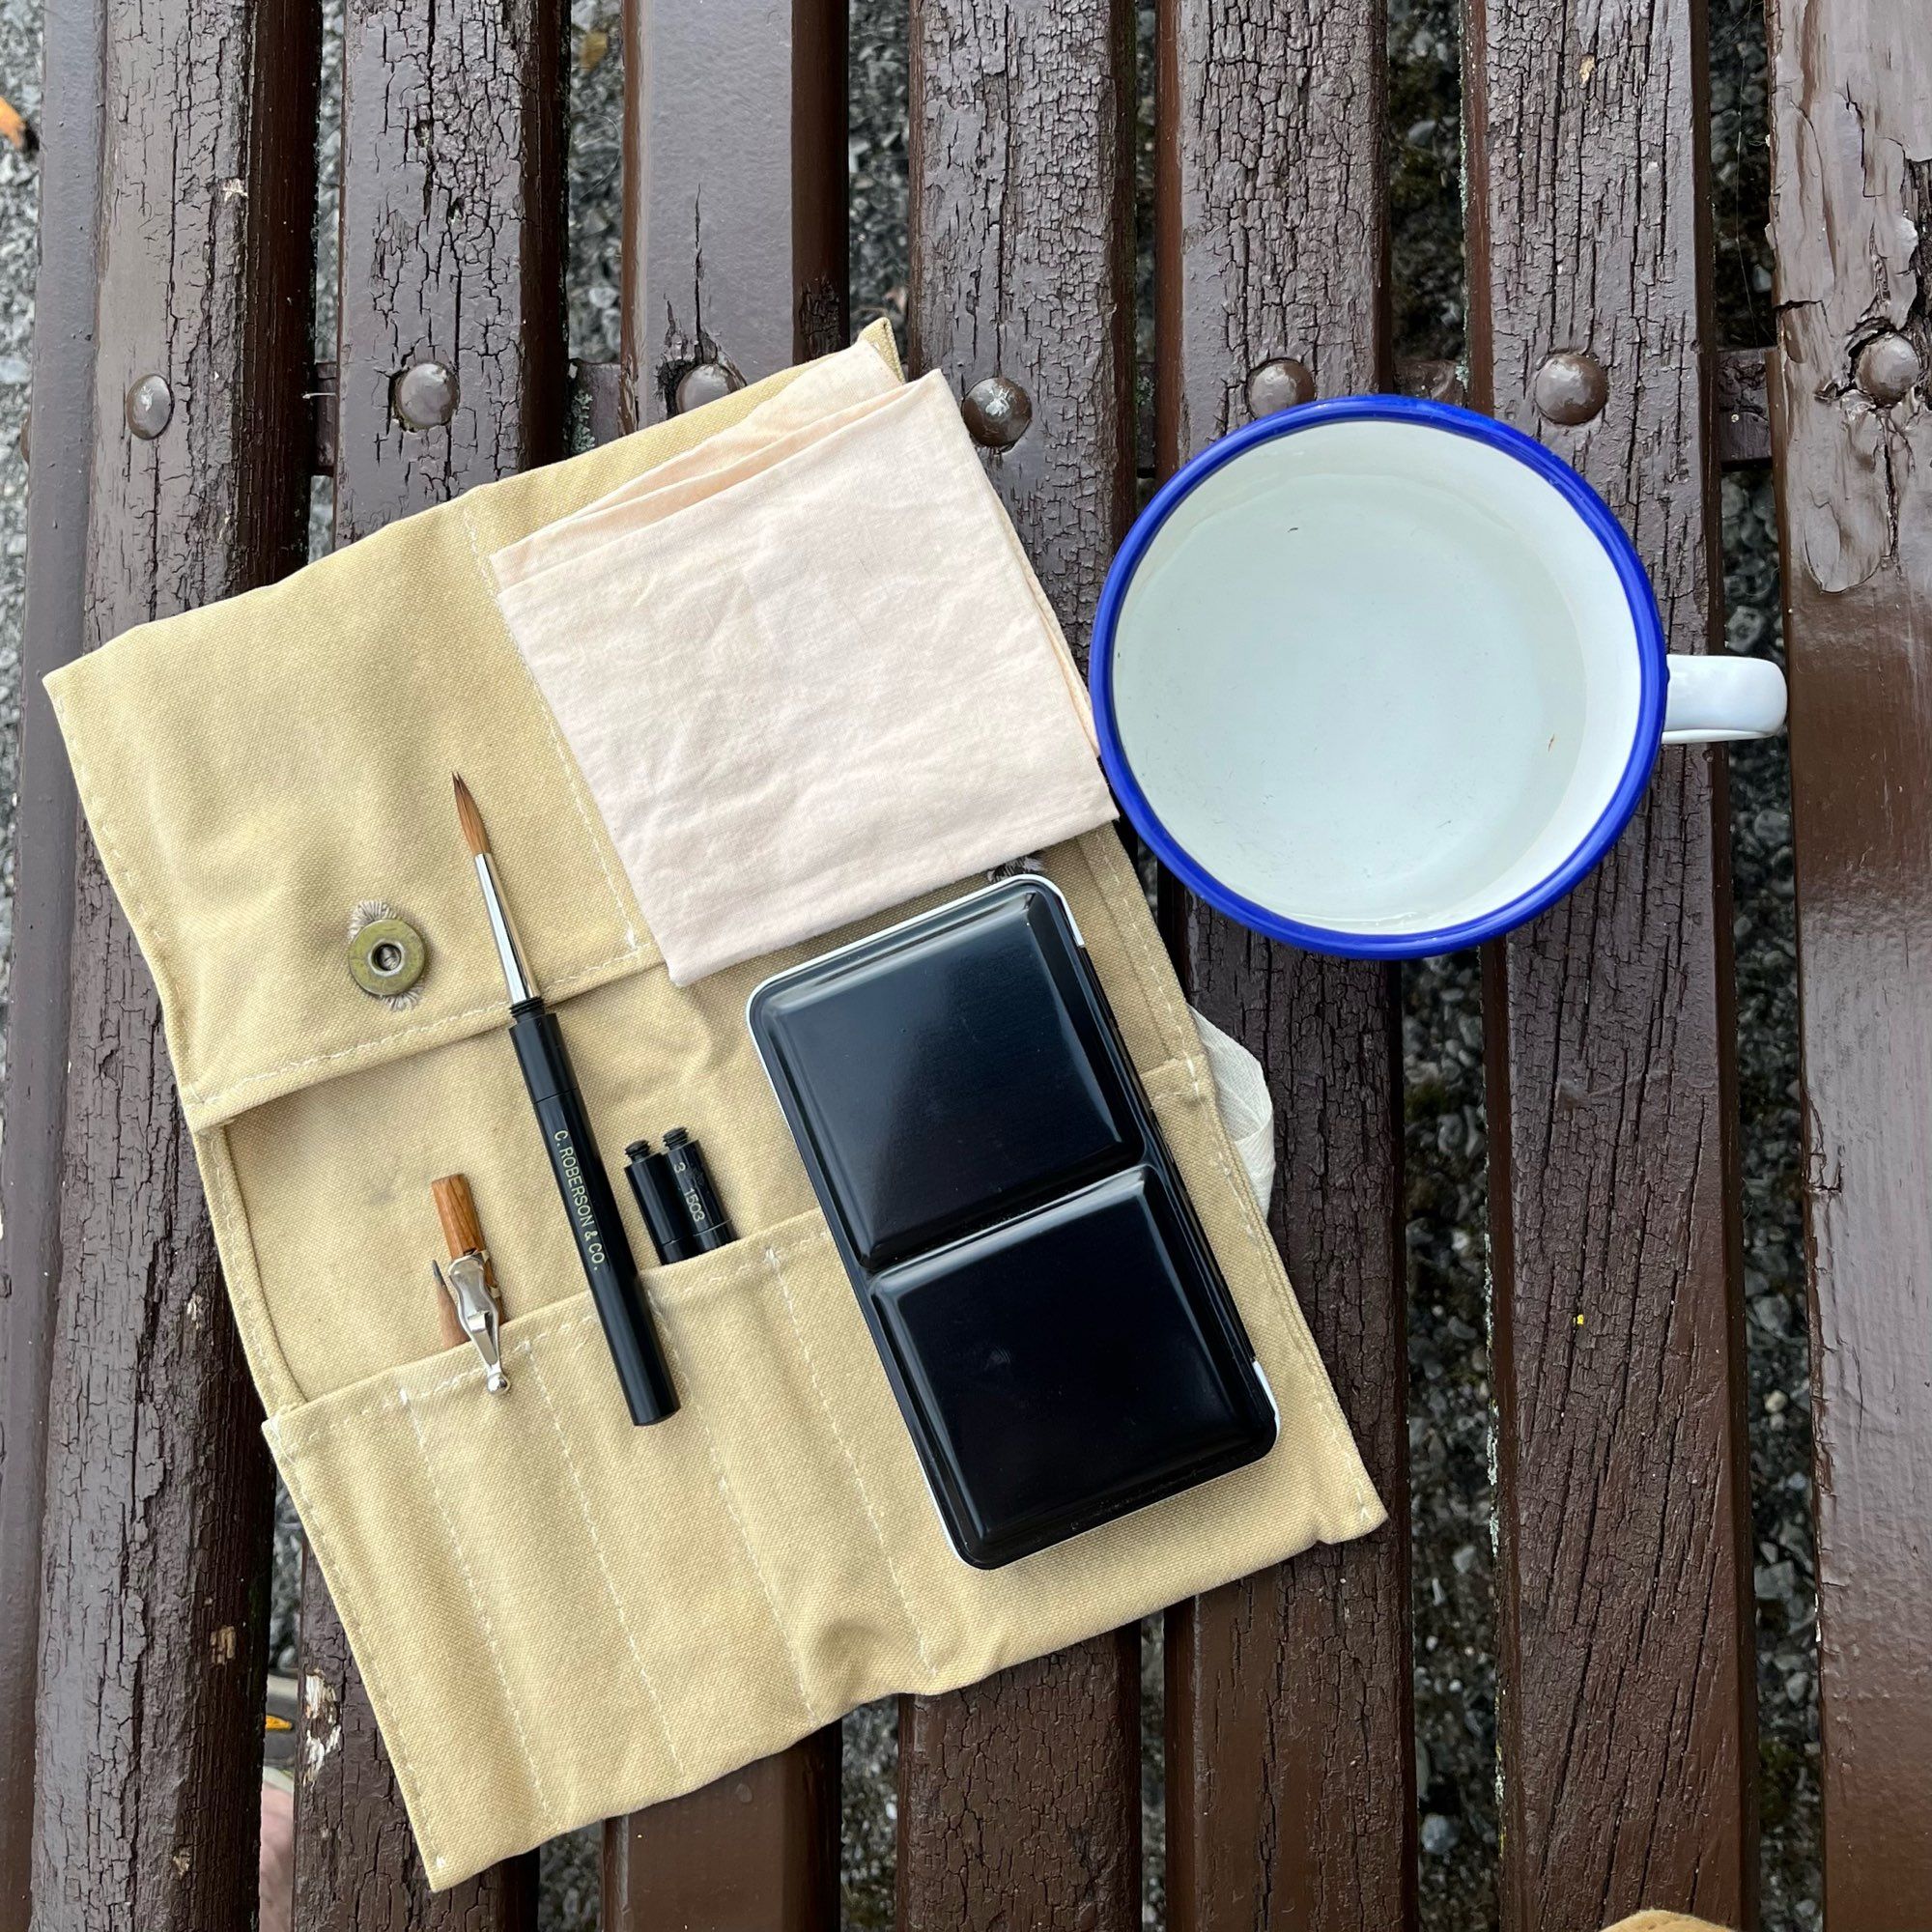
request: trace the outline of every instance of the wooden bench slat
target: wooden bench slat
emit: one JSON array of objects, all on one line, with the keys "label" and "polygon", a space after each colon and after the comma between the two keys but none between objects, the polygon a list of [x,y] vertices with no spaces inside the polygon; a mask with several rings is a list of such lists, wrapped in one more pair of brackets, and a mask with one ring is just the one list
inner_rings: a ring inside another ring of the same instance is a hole
[{"label": "wooden bench slat", "polygon": [[[156,994],[89,839],[56,856],[45,841],[72,831],[59,810],[21,827],[32,864],[73,863],[71,998],[58,1200],[58,1288],[50,1345],[32,1881],[37,1924],[182,1928],[246,1923],[254,1911],[270,1483],[265,1449],[163,1045]],[[64,541],[37,552],[37,583],[55,600],[35,615],[91,648],[135,623],[266,582],[297,559],[306,500],[305,343],[316,22],[302,11],[167,3],[137,16],[109,9],[84,49],[57,27],[52,48],[93,63],[61,74],[73,139],[91,138],[89,93],[100,99],[99,177],[83,162],[64,186],[77,200],[99,185],[94,207],[50,202],[43,246],[54,268],[41,343],[48,410],[35,439],[61,478],[50,505],[86,531],[82,580]],[[152,439],[133,436],[126,410],[128,387],[151,375],[170,384],[173,410]],[[91,400],[79,403],[85,326],[67,295],[70,274],[95,283]],[[55,453],[64,440],[86,469],[85,492]],[[73,166],[67,128],[53,151]]]},{"label": "wooden bench slat", "polygon": [[678,382],[694,363],[714,363],[746,383],[845,345],[848,298],[846,10],[843,0],[733,0],[694,7],[688,0],[625,0],[624,275],[622,343],[631,423],[649,423],[676,412]]},{"label": "wooden bench slat", "polygon": [[25,622],[22,636],[13,952],[10,975],[4,1131],[0,1133],[0,1922],[25,1924],[30,1908],[42,1530],[49,1361],[59,1260],[61,1131],[66,1099],[76,810],[70,766],[41,680],[85,648],[96,279],[93,248],[99,191],[101,14],[92,8],[58,10],[44,21],[40,194],[44,230],[37,286],[31,407],[63,433],[40,437],[30,450]]},{"label": "wooden bench slat", "polygon": [[[1077,652],[1082,655],[1105,568],[1131,510],[1133,19],[1126,0],[1027,0],[995,12],[963,0],[915,0],[910,26],[910,330],[915,370],[939,369],[961,395],[996,378],[1017,385],[1032,415],[1023,435],[990,458],[991,475]],[[1140,1924],[1139,1648],[1136,1631],[1116,1632],[952,1695],[907,1700],[901,1711],[898,1899],[904,1932],[1052,1923],[1108,1932]]]},{"label": "wooden bench slat", "polygon": [[[1754,1913],[1756,1764],[1725,798],[1722,753],[1664,751],[1647,800],[1606,863],[1553,911],[1490,950],[1486,971],[1498,1522],[1498,1733],[1504,1927],[1599,1926],[1643,1905],[1686,1909],[1735,1926]],[[1718,618],[1703,11],[1697,0],[1662,0],[1635,24],[1551,14],[1535,0],[1471,0],[1464,50],[1471,399],[1540,438],[1592,481],[1636,538],[1676,649],[1709,649]],[[1530,391],[1546,355],[1587,350],[1607,371],[1607,403],[1595,420],[1568,430],[1538,417]]]},{"label": "wooden bench slat", "polygon": [[[568,369],[562,298],[565,8],[558,0],[443,0],[434,9],[352,0],[344,20],[334,520],[337,546],[475,485],[554,458],[566,448]],[[406,419],[412,371],[438,363],[455,376],[454,408],[442,428],[418,405],[419,426]]]},{"label": "wooden bench slat", "polygon": [[835,1723],[788,1750],[767,1757],[682,1798],[609,1823],[604,1840],[603,1923],[607,1932],[699,1932],[755,1927],[761,1932],[837,1932],[839,1920],[839,1727]]},{"label": "wooden bench slat", "polygon": [[1129,1627],[1005,1671],[967,1690],[938,1697],[904,1697],[900,1705],[897,1911],[899,1932],[1003,1932],[1021,1926],[1075,1926],[1086,1932],[1126,1932],[1140,1923],[1140,1632]]},{"label": "wooden bench slat", "polygon": [[1866,0],[1776,0],[1772,16],[1773,239],[1781,340],[1769,373],[1784,556],[1810,1283],[1826,1922],[1836,1932],[1874,1932],[1925,1921],[1932,1893],[1932,1613],[1926,1513],[1932,1483],[1932,982],[1920,938],[1932,901],[1932,699],[1925,673],[1925,639],[1932,635],[1932,553],[1925,538],[1932,442],[1920,372],[1932,359],[1923,312],[1932,185],[1924,164],[1932,30],[1923,12]]},{"label": "wooden bench slat", "polygon": [[[300,1634],[303,1740],[297,1754],[298,1834],[294,1925],[306,1932],[535,1932],[537,1900],[535,1857],[511,1860],[441,1894],[430,1894],[406,1809],[344,1631],[312,1557],[305,1552]],[[461,1734],[452,1734],[447,1748],[463,1749]]]},{"label": "wooden bench slat", "polygon": [[911,14],[909,167],[909,336],[915,372],[941,371],[961,398],[991,378],[1016,384],[1031,410],[1031,423],[1014,442],[987,454],[991,476],[1082,665],[1094,608],[1115,547],[1132,514],[1132,217],[1133,20],[1125,0],[1029,0],[997,13],[968,0],[915,0]]},{"label": "wooden bench slat", "polygon": [[[561,273],[563,170],[563,0],[446,0],[430,10],[352,2],[344,24],[333,536],[338,546],[489,480],[562,454],[567,437],[567,380]],[[319,1566],[303,1570],[295,1922],[304,1932],[358,1932],[380,1908],[385,1927],[522,1932],[534,1921],[536,1857],[521,1858],[438,1895],[431,1892],[391,1770]],[[445,424],[414,403],[415,423],[401,411],[407,372],[437,363],[454,375],[455,402]]]},{"label": "wooden bench slat", "polygon": [[[1387,968],[1321,958],[1260,939],[1170,887],[1176,950],[1195,1005],[1262,1058],[1276,1106],[1279,1175],[1270,1221],[1317,1344],[1392,1520],[1365,1541],[1308,1551],[1283,1567],[1177,1607],[1168,1621],[1168,1899],[1175,1928],[1412,1926],[1416,1917],[1414,1765],[1408,1616],[1405,1311],[1398,978]],[[1161,12],[1157,180],[1157,457],[1163,472],[1251,417],[1247,380],[1264,361],[1291,357],[1324,395],[1391,387],[1387,312],[1383,19],[1375,0],[1260,17],[1214,0],[1179,0]]]},{"label": "wooden bench slat", "polygon": [[[621,424],[614,418],[608,378],[586,369],[594,428],[601,436],[675,412],[678,384],[695,362],[716,362],[735,384],[844,346],[847,309],[845,7],[842,0],[723,0],[697,9],[676,0],[626,0]],[[838,1923],[840,1737],[835,1724],[762,1761],[674,1801],[607,1824],[602,1861],[605,1932],[704,1932],[755,1924],[775,1932],[816,1932]]]},{"label": "wooden bench slat", "polygon": [[1415,1806],[1404,1338],[1405,1261],[1400,1215],[1400,1071],[1391,1026],[1394,975],[1204,930],[1208,917],[1197,907],[1187,926],[1198,1004],[1264,1056],[1276,1107],[1280,1173],[1270,1221],[1321,1355],[1391,1520],[1365,1540],[1305,1551],[1285,1565],[1176,1607],[1167,1630],[1168,1900],[1174,1932],[1224,1932],[1263,1924],[1333,1932],[1367,1925],[1398,1932],[1416,1923]]}]

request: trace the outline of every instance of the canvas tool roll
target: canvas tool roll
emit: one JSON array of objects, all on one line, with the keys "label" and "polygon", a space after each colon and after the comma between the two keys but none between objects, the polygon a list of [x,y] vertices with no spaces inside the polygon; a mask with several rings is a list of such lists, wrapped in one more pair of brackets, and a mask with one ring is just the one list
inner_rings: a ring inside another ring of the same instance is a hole
[{"label": "canvas tool roll", "polygon": [[[812,942],[673,986],[607,828],[494,603],[486,559],[737,424],[796,370],[612,444],[403,521],[266,589],[130,633],[49,679],[93,836],[155,976],[240,1330],[267,1410],[266,1433],[349,1634],[436,1888],[556,1833],[692,1789],[887,1692],[946,1690],[1383,1520],[1219,1114],[1208,1061],[1116,833],[1105,825],[1044,852],[1040,866],[1064,891],[1282,1411],[1278,1446],[1250,1467],[995,1572],[973,1570],[949,1548],[886,1379],[744,1024],[748,991],[779,966],[981,882],[977,875]],[[449,802],[454,768],[482,800],[536,977],[561,1020],[608,1167],[630,1133],[680,1122],[701,1140],[741,1238],[643,1277],[683,1406],[658,1427],[630,1426],[506,1038],[503,988]],[[443,1348],[428,1263],[440,1252],[429,1182],[456,1171],[469,1178],[508,1312],[500,1342],[511,1391],[491,1396],[475,1352]],[[405,1001],[369,997],[348,970],[347,928],[378,904],[421,935],[428,966]],[[889,333],[863,338],[897,381]]]}]

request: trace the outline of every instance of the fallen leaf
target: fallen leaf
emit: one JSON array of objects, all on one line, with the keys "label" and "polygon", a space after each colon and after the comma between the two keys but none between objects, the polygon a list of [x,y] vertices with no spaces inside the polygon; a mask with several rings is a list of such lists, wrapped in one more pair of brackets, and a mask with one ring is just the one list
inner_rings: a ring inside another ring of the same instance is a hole
[{"label": "fallen leaf", "polygon": [[584,33],[580,49],[579,61],[581,71],[589,72],[602,63],[609,50],[610,37],[608,30],[601,27],[592,27]]},{"label": "fallen leaf", "polygon": [[34,130],[21,114],[4,97],[0,97],[0,136],[18,152],[32,153],[38,144]]}]

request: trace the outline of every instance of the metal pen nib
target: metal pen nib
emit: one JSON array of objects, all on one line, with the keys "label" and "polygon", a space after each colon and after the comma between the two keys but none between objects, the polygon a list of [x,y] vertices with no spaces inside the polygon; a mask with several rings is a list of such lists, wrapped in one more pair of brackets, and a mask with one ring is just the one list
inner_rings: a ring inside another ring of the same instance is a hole
[{"label": "metal pen nib", "polygon": [[432,1272],[456,1310],[458,1321],[481,1357],[486,1370],[486,1387],[493,1392],[506,1392],[510,1383],[501,1366],[499,1344],[499,1313],[489,1288],[483,1256],[472,1251],[451,1259],[446,1271],[433,1260]]}]

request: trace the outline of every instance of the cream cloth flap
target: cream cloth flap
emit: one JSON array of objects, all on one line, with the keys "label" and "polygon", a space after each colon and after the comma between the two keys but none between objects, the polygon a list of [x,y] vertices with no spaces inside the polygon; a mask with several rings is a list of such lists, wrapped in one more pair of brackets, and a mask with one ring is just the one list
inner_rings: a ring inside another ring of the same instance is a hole
[{"label": "cream cloth flap", "polygon": [[939,886],[1094,829],[1114,816],[1078,672],[941,377],[895,386],[875,355],[846,352],[751,413],[731,431],[491,556],[503,617],[578,763],[675,984],[821,934]]}]

